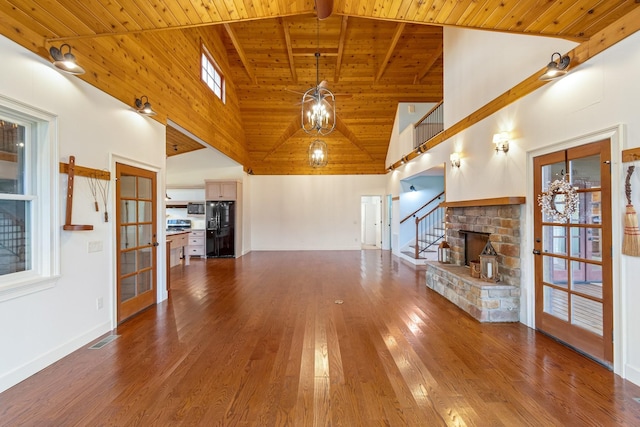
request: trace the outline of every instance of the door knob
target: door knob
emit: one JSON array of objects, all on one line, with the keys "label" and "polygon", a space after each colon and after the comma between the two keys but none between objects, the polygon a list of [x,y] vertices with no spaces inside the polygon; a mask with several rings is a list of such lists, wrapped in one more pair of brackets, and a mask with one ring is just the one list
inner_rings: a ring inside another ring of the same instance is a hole
[{"label": "door knob", "polygon": [[534,255],[539,255],[541,254],[540,250],[534,249],[533,252]]},{"label": "door knob", "polygon": [[159,246],[159,243],[156,241],[155,243],[154,241],[152,245],[155,247]]}]

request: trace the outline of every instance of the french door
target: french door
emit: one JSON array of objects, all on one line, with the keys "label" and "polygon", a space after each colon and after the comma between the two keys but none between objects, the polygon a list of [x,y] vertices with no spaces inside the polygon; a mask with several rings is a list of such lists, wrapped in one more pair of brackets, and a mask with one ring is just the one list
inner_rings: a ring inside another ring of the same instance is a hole
[{"label": "french door", "polygon": [[[552,336],[585,354],[609,366],[613,363],[613,338],[611,213],[610,140],[605,140],[534,158],[534,193],[538,198],[555,180],[567,180],[576,191],[578,198],[577,208],[566,222],[536,206],[534,217],[535,286],[536,328]],[[567,199],[560,193],[553,198],[553,208],[560,213],[564,211]]]},{"label": "french door", "polygon": [[116,212],[117,238],[117,317],[119,323],[146,308],[156,303],[156,282],[157,278],[156,257],[157,240],[156,207],[156,173],[127,165],[116,163],[116,193],[117,207]]}]

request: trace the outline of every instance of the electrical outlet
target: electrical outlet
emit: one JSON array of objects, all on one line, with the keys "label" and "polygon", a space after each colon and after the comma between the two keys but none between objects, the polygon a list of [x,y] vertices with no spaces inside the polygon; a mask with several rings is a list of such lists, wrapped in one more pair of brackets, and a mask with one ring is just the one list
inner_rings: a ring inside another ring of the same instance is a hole
[{"label": "electrical outlet", "polygon": [[89,253],[96,252],[101,252],[103,249],[103,242],[101,241],[91,241],[89,242],[88,243],[88,251]]},{"label": "electrical outlet", "polygon": [[101,310],[104,307],[103,302],[103,297],[98,297],[96,301],[97,310]]}]

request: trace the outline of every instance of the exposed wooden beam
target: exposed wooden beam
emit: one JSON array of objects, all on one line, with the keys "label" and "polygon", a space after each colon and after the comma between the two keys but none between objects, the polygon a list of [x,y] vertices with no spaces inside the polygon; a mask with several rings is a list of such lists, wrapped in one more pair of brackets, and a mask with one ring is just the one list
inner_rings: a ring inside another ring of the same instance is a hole
[{"label": "exposed wooden beam", "polygon": [[264,156],[263,160],[265,160],[274,153],[280,148],[297,132],[302,129],[300,119],[297,115],[289,124],[272,149]]},{"label": "exposed wooden beam", "polygon": [[335,129],[345,136],[352,144],[362,151],[372,160],[374,160],[372,156],[361,143],[356,136],[336,114],[336,124]]},{"label": "exposed wooden beam", "polygon": [[422,79],[423,79],[433,66],[437,59],[442,55],[443,51],[443,45],[441,44],[436,50],[433,54],[417,74],[414,80],[414,84],[419,84]]},{"label": "exposed wooden beam", "polygon": [[257,84],[257,79],[254,73],[250,63],[238,39],[230,25],[225,23],[223,25],[232,42],[233,45],[236,50],[247,73],[249,77],[254,84]]},{"label": "exposed wooden beam", "polygon": [[347,30],[348,16],[343,14],[341,22],[340,36],[338,48],[338,55],[337,55],[335,71],[334,82],[337,83],[339,82],[339,78],[343,55],[346,36]]},{"label": "exposed wooden beam", "polygon": [[395,32],[388,50],[386,55],[383,61],[380,65],[380,68],[375,78],[375,82],[378,82],[383,74],[394,51],[398,41],[401,36],[406,24],[403,22],[397,25]]},{"label": "exposed wooden beam", "polygon": [[283,29],[287,51],[291,73],[293,83],[297,83],[297,76],[294,59],[292,48],[291,38],[289,26],[289,22],[279,17],[278,20]]}]

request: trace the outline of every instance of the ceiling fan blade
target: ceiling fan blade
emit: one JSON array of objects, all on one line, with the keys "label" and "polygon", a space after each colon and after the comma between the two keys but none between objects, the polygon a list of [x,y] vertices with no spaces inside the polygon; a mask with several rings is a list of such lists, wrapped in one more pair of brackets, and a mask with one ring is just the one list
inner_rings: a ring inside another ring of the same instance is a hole
[{"label": "ceiling fan blade", "polygon": [[316,7],[318,19],[322,20],[327,18],[331,15],[333,7],[333,0],[316,0]]}]

